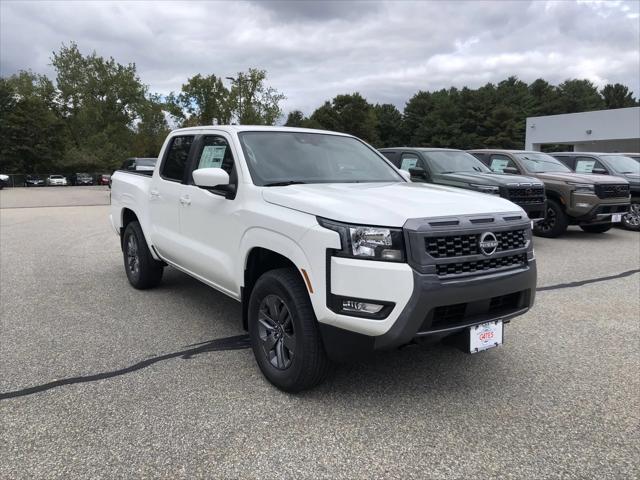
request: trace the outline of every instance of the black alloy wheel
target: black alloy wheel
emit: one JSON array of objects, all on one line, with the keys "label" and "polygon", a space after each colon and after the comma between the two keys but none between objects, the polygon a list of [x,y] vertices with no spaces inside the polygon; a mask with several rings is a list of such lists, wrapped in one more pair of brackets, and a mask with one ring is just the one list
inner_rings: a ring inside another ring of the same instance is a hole
[{"label": "black alloy wheel", "polygon": [[278,295],[272,294],[265,297],[262,301],[259,308],[259,319],[258,332],[262,345],[263,352],[271,365],[280,370],[284,370],[290,367],[295,354],[296,338],[291,314],[285,302]]}]

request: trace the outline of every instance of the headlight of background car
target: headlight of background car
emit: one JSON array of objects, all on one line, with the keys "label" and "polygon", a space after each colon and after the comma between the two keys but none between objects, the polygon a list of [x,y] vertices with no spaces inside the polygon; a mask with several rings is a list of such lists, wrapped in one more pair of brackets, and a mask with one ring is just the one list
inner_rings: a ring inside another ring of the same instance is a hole
[{"label": "headlight of background car", "polygon": [[589,184],[575,183],[568,182],[568,184],[573,186],[576,193],[586,193],[593,194],[594,192],[594,186],[593,184]]},{"label": "headlight of background car", "polygon": [[337,256],[353,258],[398,262],[405,262],[405,256],[404,243],[402,229],[371,226],[352,225],[325,219],[318,218],[319,225],[338,232],[341,240],[341,250],[336,252]]},{"label": "headlight of background car", "polygon": [[495,195],[499,195],[499,187],[495,186],[488,186],[484,185],[470,184],[470,186],[483,193],[493,194]]}]

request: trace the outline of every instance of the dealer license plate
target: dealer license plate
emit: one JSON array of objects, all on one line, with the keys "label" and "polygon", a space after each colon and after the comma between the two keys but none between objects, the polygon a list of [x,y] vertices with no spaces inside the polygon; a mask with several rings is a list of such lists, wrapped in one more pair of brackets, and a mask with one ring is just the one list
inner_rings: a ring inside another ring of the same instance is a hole
[{"label": "dealer license plate", "polygon": [[503,324],[501,320],[469,327],[470,337],[470,352],[475,353],[501,345],[503,342]]},{"label": "dealer license plate", "polygon": [[613,214],[611,220],[612,224],[613,223],[621,222],[622,216],[622,214]]}]

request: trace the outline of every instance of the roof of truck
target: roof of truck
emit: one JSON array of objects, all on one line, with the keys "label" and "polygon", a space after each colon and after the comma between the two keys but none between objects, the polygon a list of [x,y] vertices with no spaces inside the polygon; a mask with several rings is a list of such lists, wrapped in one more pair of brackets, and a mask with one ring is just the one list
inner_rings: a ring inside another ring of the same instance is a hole
[{"label": "roof of truck", "polygon": [[177,129],[172,131],[172,133],[179,132],[200,131],[204,130],[233,132],[262,131],[275,131],[288,132],[311,133],[327,134],[345,136],[351,136],[351,135],[343,133],[325,130],[301,128],[296,127],[274,126],[252,125],[207,125],[205,126],[197,126]]},{"label": "roof of truck", "polygon": [[424,147],[386,147],[384,148],[380,148],[379,151],[405,150],[428,151],[462,151],[464,150],[449,148]]},{"label": "roof of truck", "polygon": [[628,153],[616,152],[585,152],[581,151],[579,152],[554,152],[549,154],[553,156],[557,154],[560,155],[586,155],[601,156],[605,156],[616,155],[621,156],[632,155]]},{"label": "roof of truck", "polygon": [[496,152],[517,153],[523,153],[532,154],[541,153],[545,153],[547,152],[533,151],[522,150],[512,149],[499,149],[495,148],[497,149],[470,149],[466,151],[473,152]]}]

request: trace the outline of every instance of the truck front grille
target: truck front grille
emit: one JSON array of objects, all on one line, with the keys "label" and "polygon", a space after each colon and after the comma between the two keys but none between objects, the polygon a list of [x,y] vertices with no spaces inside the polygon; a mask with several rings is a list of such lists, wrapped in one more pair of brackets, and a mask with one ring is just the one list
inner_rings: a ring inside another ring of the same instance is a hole
[{"label": "truck front grille", "polygon": [[526,254],[511,255],[466,262],[461,262],[441,264],[436,265],[436,271],[439,276],[445,276],[465,274],[485,272],[511,268],[521,267],[527,264]]},{"label": "truck front grille", "polygon": [[595,184],[595,192],[598,197],[603,199],[608,198],[624,198],[629,197],[630,193],[630,189],[628,184]]},{"label": "truck front grille", "polygon": [[[469,235],[454,235],[438,237],[425,237],[426,252],[434,258],[447,258],[474,255],[480,254],[479,247],[479,242],[480,234],[473,234]],[[519,249],[525,247],[527,242],[524,229],[498,232],[493,232],[498,242],[497,252]]]},{"label": "truck front grille", "polygon": [[544,187],[511,187],[507,189],[506,198],[515,203],[521,205],[527,205],[544,203],[545,199]]}]

